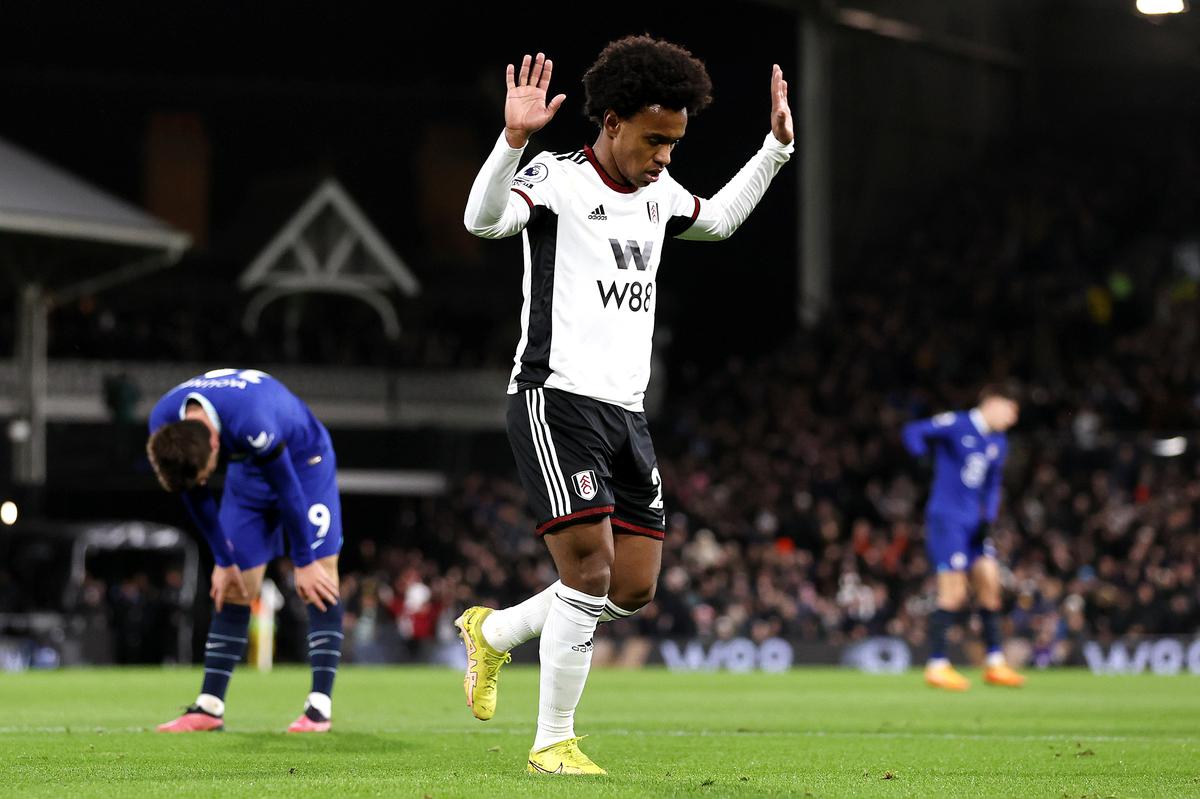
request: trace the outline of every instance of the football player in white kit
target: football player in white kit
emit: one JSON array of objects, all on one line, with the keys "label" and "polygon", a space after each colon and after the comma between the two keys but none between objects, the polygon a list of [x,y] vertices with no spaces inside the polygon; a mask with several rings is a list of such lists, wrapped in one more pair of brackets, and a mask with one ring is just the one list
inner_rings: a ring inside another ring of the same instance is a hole
[{"label": "football player in white kit", "polygon": [[712,241],[727,238],[745,221],[793,150],[793,124],[781,67],[774,65],[770,76],[770,132],[745,166],[711,199],[698,198],[679,185],[666,169],[691,117],[710,103],[711,82],[703,64],[682,47],[647,36],[630,36],[608,44],[584,77],[585,113],[600,127],[595,143],[572,153],[540,153],[522,168],[519,163],[531,136],[551,120],[567,98],[561,93],[546,102],[553,64],[541,53],[523,58],[519,71],[508,65],[505,127],[472,187],[465,214],[466,228],[485,239],[523,234],[524,256],[522,331],[509,386],[508,434],[537,525],[561,579],[524,602],[507,609],[470,608],[456,621],[469,656],[464,688],[474,716],[485,721],[495,713],[498,673],[513,647],[540,635],[541,682],[537,731],[527,764],[531,773],[604,774],[580,749],[573,718],[589,671],[596,623],[629,617],[654,598],[666,522],[661,483],[642,401],[649,377],[658,269],[665,237]]}]

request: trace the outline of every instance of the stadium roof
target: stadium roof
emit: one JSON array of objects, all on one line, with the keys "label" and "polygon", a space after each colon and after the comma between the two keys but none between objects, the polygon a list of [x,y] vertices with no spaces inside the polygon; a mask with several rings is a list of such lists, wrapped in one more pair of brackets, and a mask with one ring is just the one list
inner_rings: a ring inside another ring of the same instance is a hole
[{"label": "stadium roof", "polygon": [[9,142],[0,138],[0,233],[14,233],[63,238],[182,252],[190,243],[189,236],[147,213],[95,187]]}]

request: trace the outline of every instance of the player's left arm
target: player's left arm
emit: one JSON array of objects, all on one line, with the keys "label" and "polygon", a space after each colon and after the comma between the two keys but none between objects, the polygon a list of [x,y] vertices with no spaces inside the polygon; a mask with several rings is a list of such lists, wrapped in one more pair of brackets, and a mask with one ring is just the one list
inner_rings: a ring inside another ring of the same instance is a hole
[{"label": "player's left arm", "polygon": [[692,224],[676,237],[686,240],[713,241],[729,238],[747,218],[761,200],[774,177],[789,159],[794,149],[794,137],[792,117],[787,97],[787,84],[779,65],[774,65],[771,80],[771,131],[766,137],[761,148],[723,188],[710,199],[695,198],[699,206],[694,211]]},{"label": "player's left arm", "polygon": [[280,442],[272,451],[254,459],[275,492],[283,527],[289,540],[292,561],[294,566],[297,591],[302,599],[315,605],[322,611],[326,611],[326,603],[336,604],[338,600],[338,588],[336,583],[313,557],[314,538],[310,535],[307,498],[286,449],[286,443]]},{"label": "player's left arm", "polygon": [[284,529],[289,541],[292,559],[295,566],[302,567],[314,561],[311,545],[315,539],[310,535],[307,517],[307,499],[284,442],[279,442],[269,453],[255,457],[254,462],[261,470],[276,495]]}]

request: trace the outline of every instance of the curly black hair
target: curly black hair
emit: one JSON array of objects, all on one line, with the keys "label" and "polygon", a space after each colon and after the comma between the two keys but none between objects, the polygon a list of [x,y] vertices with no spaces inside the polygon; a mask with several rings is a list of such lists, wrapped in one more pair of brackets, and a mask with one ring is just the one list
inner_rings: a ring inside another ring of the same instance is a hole
[{"label": "curly black hair", "polygon": [[626,36],[608,44],[585,74],[583,80],[586,98],[584,114],[600,126],[606,111],[611,109],[622,118],[628,118],[644,108],[656,104],[671,110],[686,110],[689,116],[697,114],[711,102],[711,80],[703,63],[683,47],[649,35]]}]

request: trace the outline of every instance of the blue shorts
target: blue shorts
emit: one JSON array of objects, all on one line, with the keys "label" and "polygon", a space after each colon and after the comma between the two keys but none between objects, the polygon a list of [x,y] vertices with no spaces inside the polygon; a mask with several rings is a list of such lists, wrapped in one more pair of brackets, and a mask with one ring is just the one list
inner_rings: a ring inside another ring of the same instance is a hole
[{"label": "blue shorts", "polygon": [[[236,565],[245,570],[259,566],[286,554],[288,543],[283,530],[275,493],[257,466],[247,460],[228,464],[219,516],[222,531],[233,546]],[[319,559],[338,554],[342,546],[342,516],[336,478],[336,460],[332,449],[292,462],[308,503],[303,513],[311,525],[313,558]]]},{"label": "blue shorts", "polygon": [[996,552],[992,541],[983,534],[987,527],[981,523],[971,523],[946,517],[930,516],[926,518],[926,548],[930,559],[934,564],[938,573],[952,571],[966,571],[981,557],[996,557]]}]

